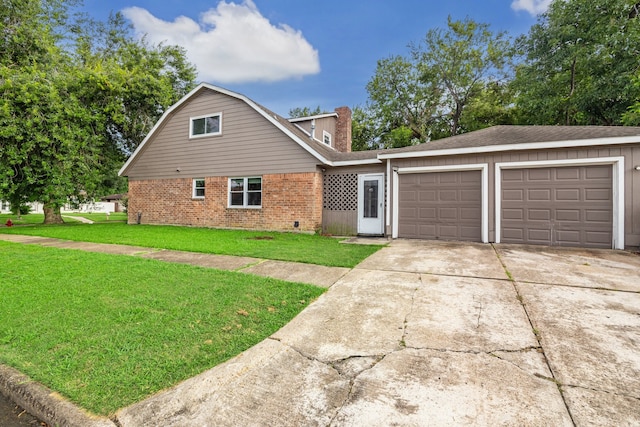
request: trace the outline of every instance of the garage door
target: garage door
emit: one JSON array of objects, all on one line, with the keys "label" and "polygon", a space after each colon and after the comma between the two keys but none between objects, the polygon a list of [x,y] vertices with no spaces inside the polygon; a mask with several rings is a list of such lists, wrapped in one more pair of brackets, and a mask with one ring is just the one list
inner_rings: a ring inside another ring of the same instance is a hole
[{"label": "garage door", "polygon": [[404,174],[399,176],[399,204],[398,237],[410,238],[473,241],[481,241],[481,171],[463,171],[428,173]]},{"label": "garage door", "polygon": [[501,242],[508,243],[539,244],[543,245],[612,248],[612,228],[613,212],[612,189],[612,166],[609,165],[502,170]]}]

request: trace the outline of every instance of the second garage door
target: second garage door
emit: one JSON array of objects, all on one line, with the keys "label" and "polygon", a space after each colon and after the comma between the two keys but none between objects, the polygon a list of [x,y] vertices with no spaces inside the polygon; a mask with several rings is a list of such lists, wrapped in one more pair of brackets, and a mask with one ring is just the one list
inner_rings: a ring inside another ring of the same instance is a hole
[{"label": "second garage door", "polygon": [[612,167],[608,165],[561,167],[502,170],[501,241],[505,243],[517,243],[585,247],[612,248],[612,225],[613,213],[612,190]]},{"label": "second garage door", "polygon": [[434,239],[468,241],[481,241],[481,200],[482,196],[481,187],[481,171],[468,171],[436,172],[426,173],[404,174],[399,176],[399,203],[398,236],[407,238]]}]

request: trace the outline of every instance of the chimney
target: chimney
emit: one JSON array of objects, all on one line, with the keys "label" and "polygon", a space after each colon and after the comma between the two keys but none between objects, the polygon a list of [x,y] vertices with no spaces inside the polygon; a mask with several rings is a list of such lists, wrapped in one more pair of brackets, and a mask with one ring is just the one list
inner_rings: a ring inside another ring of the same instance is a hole
[{"label": "chimney", "polygon": [[349,107],[343,106],[335,109],[335,111],[338,115],[336,126],[336,132],[334,144],[335,149],[340,152],[351,152],[352,136],[352,113]]}]

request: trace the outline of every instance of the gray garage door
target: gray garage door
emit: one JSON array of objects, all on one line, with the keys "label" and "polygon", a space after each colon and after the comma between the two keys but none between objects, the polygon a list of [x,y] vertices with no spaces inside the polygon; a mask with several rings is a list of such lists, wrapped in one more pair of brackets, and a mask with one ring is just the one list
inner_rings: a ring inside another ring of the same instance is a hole
[{"label": "gray garage door", "polygon": [[612,165],[601,166],[566,167],[533,169],[502,170],[501,242],[514,243],[604,248],[612,248],[612,225],[613,213],[612,190]]},{"label": "gray garage door", "polygon": [[457,171],[451,172],[405,174],[399,176],[399,206],[398,233],[399,237],[410,238],[451,240],[468,241],[481,241],[481,171]]}]

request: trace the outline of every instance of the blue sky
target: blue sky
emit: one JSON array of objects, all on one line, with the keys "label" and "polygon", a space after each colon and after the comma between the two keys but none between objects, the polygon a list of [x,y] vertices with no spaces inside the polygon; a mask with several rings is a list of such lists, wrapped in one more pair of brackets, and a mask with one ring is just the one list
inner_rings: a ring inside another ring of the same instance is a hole
[{"label": "blue sky", "polygon": [[131,22],[139,35],[146,34],[149,40],[156,43],[163,41],[184,46],[189,58],[198,68],[198,81],[205,81],[243,94],[284,116],[294,107],[320,107],[328,112],[341,105],[353,106],[365,104],[367,99],[366,84],[374,74],[377,60],[398,54],[406,55],[409,42],[419,42],[430,28],[445,28],[449,14],[454,20],[469,17],[479,22],[490,23],[492,31],[506,31],[513,37],[525,33],[547,7],[551,0],[397,0],[332,0],[318,1],[288,0],[110,0],[85,0],[84,10],[96,19],[103,20],[113,11],[121,11]]}]

